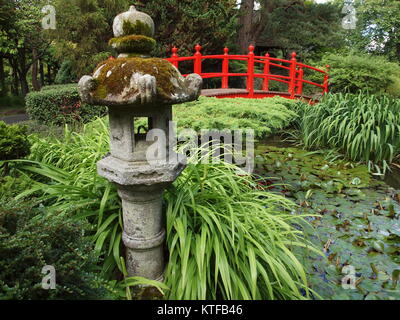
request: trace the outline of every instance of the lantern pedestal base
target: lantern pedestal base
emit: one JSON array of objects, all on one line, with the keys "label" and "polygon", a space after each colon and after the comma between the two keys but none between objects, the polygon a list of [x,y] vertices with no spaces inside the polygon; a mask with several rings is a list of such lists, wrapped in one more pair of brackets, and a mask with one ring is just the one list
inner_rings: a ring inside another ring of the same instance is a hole
[{"label": "lantern pedestal base", "polygon": [[165,263],[164,257],[165,229],[165,217],[162,210],[163,192],[178,176],[186,166],[182,163],[153,165],[132,162],[121,160],[112,156],[110,156],[98,162],[98,172],[99,174],[117,185],[118,193],[122,200],[123,218],[124,227],[122,240],[126,248],[126,263],[129,276],[139,276],[155,280],[162,280]]}]

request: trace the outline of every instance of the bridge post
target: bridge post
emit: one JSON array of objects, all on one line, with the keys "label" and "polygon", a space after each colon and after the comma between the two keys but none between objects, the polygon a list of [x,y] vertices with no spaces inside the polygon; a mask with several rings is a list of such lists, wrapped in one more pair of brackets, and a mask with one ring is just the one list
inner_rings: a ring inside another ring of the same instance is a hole
[{"label": "bridge post", "polygon": [[228,87],[228,83],[229,75],[228,77],[229,69],[229,61],[228,54],[229,50],[226,46],[224,49],[224,56],[222,64],[222,83],[221,88],[223,89],[227,89]]},{"label": "bridge post", "polygon": [[267,53],[265,54],[264,71],[263,70],[264,74],[265,74],[263,84],[263,90],[268,91],[269,91],[269,81],[270,65],[270,61],[269,57],[270,57],[269,53]]},{"label": "bridge post", "polygon": [[201,50],[202,48],[198,43],[195,47],[196,53],[195,51],[194,57],[195,55],[194,66],[194,73],[201,75],[202,71],[202,57]]},{"label": "bridge post", "polygon": [[324,91],[323,89],[324,94],[327,93],[329,93],[329,76],[328,72],[329,72],[330,65],[326,65],[326,73],[324,77],[324,81],[323,85],[324,87]]},{"label": "bridge post", "polygon": [[172,49],[172,53],[171,57],[172,61],[172,64],[177,68],[179,67],[179,63],[177,59],[179,57],[177,53],[178,51],[178,47],[177,49],[175,45]]},{"label": "bridge post", "polygon": [[295,95],[296,79],[296,73],[297,73],[296,69],[297,65],[296,54],[295,52],[292,52],[291,57],[290,64],[289,85],[288,90],[291,99],[294,99]]},{"label": "bridge post", "polygon": [[304,71],[302,66],[300,66],[298,72],[297,90],[297,94],[300,95],[302,95],[303,91],[303,80],[302,82],[304,75]]},{"label": "bridge post", "polygon": [[254,51],[255,47],[252,45],[249,46],[248,63],[248,68],[247,72],[248,76],[247,77],[247,90],[249,93],[249,97],[252,98],[254,97]]}]

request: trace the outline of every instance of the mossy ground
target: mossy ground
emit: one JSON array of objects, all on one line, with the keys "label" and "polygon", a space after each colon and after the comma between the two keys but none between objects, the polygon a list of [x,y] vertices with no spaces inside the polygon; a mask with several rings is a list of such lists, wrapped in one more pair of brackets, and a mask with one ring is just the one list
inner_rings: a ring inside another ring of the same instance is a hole
[{"label": "mossy ground", "polygon": [[[283,148],[268,146],[259,146],[257,153],[257,173],[263,177],[260,183],[268,186],[272,190],[286,195],[299,205],[297,214],[313,214],[317,216],[309,221],[315,229],[304,230],[312,242],[326,254],[324,258],[304,249],[296,253],[306,267],[309,275],[310,285],[323,299],[400,299],[400,287],[397,283],[400,272],[400,192],[373,178],[368,172],[366,166],[358,165],[342,160],[328,161],[325,151],[311,152],[296,148]],[[347,275],[342,269],[346,266],[353,266],[355,271],[356,289],[344,289],[341,284],[343,278]]]},{"label": "mossy ground", "polygon": [[94,98],[102,100],[106,98],[108,94],[117,95],[122,93],[125,89],[130,87],[131,76],[135,73],[147,74],[155,77],[157,82],[157,95],[162,99],[169,100],[174,89],[171,79],[179,77],[177,70],[167,61],[159,58],[119,58],[112,60],[107,60],[99,64],[97,69],[102,67],[99,76],[96,78],[98,85],[94,92]]}]

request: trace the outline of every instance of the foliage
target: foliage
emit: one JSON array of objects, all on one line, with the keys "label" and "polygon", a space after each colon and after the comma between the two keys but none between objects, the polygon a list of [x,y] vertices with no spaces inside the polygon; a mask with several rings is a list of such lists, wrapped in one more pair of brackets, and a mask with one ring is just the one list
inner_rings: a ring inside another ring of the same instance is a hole
[{"label": "foliage", "polygon": [[[301,149],[290,147],[280,148],[269,146],[257,146],[257,167],[256,172],[265,177],[265,184],[269,185],[272,192],[281,192],[299,205],[299,213],[311,215],[308,219],[314,228],[305,230],[305,233],[317,248],[324,251],[326,258],[322,259],[311,252],[295,252],[296,256],[302,256],[301,262],[306,266],[310,287],[325,299],[342,300],[369,300],[373,299],[398,300],[400,296],[400,288],[398,283],[400,242],[399,241],[399,223],[400,209],[398,192],[382,182],[372,178],[366,166],[358,165],[343,159],[338,159],[339,155],[327,150],[309,152]],[[355,289],[344,289],[341,282],[344,277],[352,274],[353,269]]]},{"label": "foliage", "polygon": [[157,0],[149,0],[147,1],[138,1],[138,9],[148,14],[153,18],[156,28],[155,38],[158,46],[155,53],[156,55],[165,56],[170,56],[170,49],[174,45],[180,49],[179,54],[183,56],[193,54],[193,49],[197,42],[204,46],[203,54],[209,53],[222,52],[223,47],[232,39],[236,28],[236,14],[235,10],[236,4],[236,0],[228,0],[214,1],[206,0],[193,2],[189,0],[171,0],[163,1],[162,5]]},{"label": "foliage", "polygon": [[99,53],[107,52],[106,56],[110,55],[107,42],[112,36],[112,22],[115,16],[128,8],[129,1],[123,0],[118,1],[112,0],[72,0],[70,1],[57,0],[53,1],[57,12],[57,29],[51,32],[51,39],[56,41],[54,43],[56,50],[55,57],[61,61],[68,60],[72,63],[71,70],[79,79],[83,74],[91,74],[96,64],[105,59],[104,53],[102,57],[94,57]]},{"label": "foliage", "polygon": [[[310,1],[276,1],[274,10],[269,14],[269,18],[263,33],[257,42],[264,47],[270,47],[274,53],[274,48],[280,48],[283,52],[284,57],[288,55],[291,51],[296,51],[301,59],[320,58],[327,52],[333,52],[340,49],[345,45],[344,38],[344,31],[341,26],[341,11],[343,4],[326,3],[320,4]],[[302,30],[298,33],[294,30]]]},{"label": "foliage", "polygon": [[29,154],[30,150],[30,144],[26,133],[28,128],[15,125],[8,125],[1,121],[0,122],[0,161],[8,160],[13,159],[19,159],[24,157]]},{"label": "foliage", "polygon": [[66,84],[56,84],[44,86],[41,89],[41,91],[44,91],[57,89],[72,88],[76,89],[77,88],[77,84],[75,83],[70,83]]},{"label": "foliage", "polygon": [[399,96],[400,78],[400,68],[397,64],[388,62],[385,58],[357,53],[353,53],[346,55],[336,55],[332,54],[325,57],[322,61],[322,65],[331,65],[329,73],[330,77],[330,90],[335,93],[340,92],[345,92],[356,93],[361,90],[366,90],[372,94],[387,92],[395,96]]},{"label": "foliage", "polygon": [[197,131],[204,129],[216,129],[220,130],[227,129],[229,130],[249,128],[255,130],[255,137],[262,138],[288,126],[298,115],[289,109],[294,102],[290,100],[280,97],[261,99],[230,98],[220,99],[216,98],[200,97],[199,101],[187,103],[175,106],[173,110],[174,114],[174,118],[177,122],[178,128],[191,128]]},{"label": "foliage", "polygon": [[400,151],[400,100],[382,96],[369,95],[361,91],[359,95],[345,94],[327,95],[319,104],[312,106],[304,106],[304,113],[300,121],[300,129],[305,147],[311,149],[326,148],[336,148],[341,150],[350,160],[366,162],[370,169],[379,171],[379,165],[385,171],[394,158]]},{"label": "foliage", "polygon": [[[46,32],[42,29],[41,20],[44,15],[41,11],[44,5],[48,5],[47,1],[41,0],[1,0],[0,11],[1,20],[0,21],[0,56],[7,59],[15,74],[13,79],[21,86],[23,97],[27,94],[29,90],[27,75],[30,70],[32,65],[37,64],[39,58],[43,57],[48,51],[50,43],[48,41]],[[32,80],[37,77],[37,73],[32,72]]]},{"label": "foliage", "polygon": [[379,55],[383,54],[392,61],[400,61],[400,2],[391,0],[370,0],[366,1],[356,0],[357,20],[357,29],[347,33],[350,42],[350,46],[358,48],[360,50],[370,52]]},{"label": "foliage", "polygon": [[175,299],[303,299],[300,289],[304,289],[308,298],[307,280],[301,265],[291,251],[297,246],[311,248],[302,237],[300,232],[293,228],[293,224],[303,224],[299,216],[289,214],[294,208],[291,203],[279,195],[267,192],[261,188],[249,177],[237,175],[237,167],[224,163],[212,165],[198,163],[189,166],[166,196],[167,204],[167,240],[169,251],[169,261],[165,275],[166,283],[170,288],[167,298]]},{"label": "foliage", "polygon": [[[75,299],[110,298],[106,282],[95,275],[96,258],[93,254],[92,246],[87,237],[83,237],[82,233],[87,227],[83,223],[69,220],[64,216],[52,215],[50,218],[44,208],[32,208],[36,203],[9,203],[3,202],[0,211],[0,299]],[[56,290],[43,290],[41,283],[43,277],[42,268],[47,265],[53,265],[56,270]]]},{"label": "foliage", "polygon": [[104,115],[107,111],[106,107],[89,105],[81,103],[77,88],[76,86],[66,85],[68,86],[54,87],[52,89],[43,91],[30,93],[26,98],[26,109],[29,114],[31,119],[38,121],[45,124],[59,124],[77,121],[85,122],[93,120],[95,117]]},{"label": "foliage", "polygon": [[69,83],[76,82],[77,78],[76,74],[73,70],[73,66],[71,61],[69,60],[64,60],[61,65],[55,78],[55,83],[58,84],[67,84]]},{"label": "foliage", "polygon": [[15,195],[23,191],[32,187],[32,183],[31,179],[24,176],[17,176],[12,174],[0,176],[0,203],[5,203],[11,199],[15,198]]},{"label": "foliage", "polygon": [[3,108],[7,109],[11,107],[14,108],[23,108],[24,106],[24,99],[18,96],[8,96],[10,95],[6,96],[0,97],[0,110],[1,112]]},{"label": "foliage", "polygon": [[[307,246],[307,242],[293,225],[302,225],[303,217],[290,214],[293,205],[281,196],[263,191],[250,176],[238,174],[238,167],[224,163],[214,164],[190,164],[166,194],[169,264],[165,276],[169,289],[166,293],[166,298],[215,299],[219,298],[240,299],[302,299],[302,292],[308,295],[306,276],[301,265],[290,251],[297,246]],[[100,119],[84,127],[82,134],[66,132],[66,141],[49,141],[38,138],[32,148],[32,160],[20,168],[26,172],[32,172],[50,179],[50,183],[39,183],[18,197],[24,197],[34,192],[42,192],[42,198],[52,201],[47,207],[48,212],[67,212],[79,219],[88,219],[96,228],[93,235],[96,253],[104,255],[103,274],[111,277],[116,266],[123,272],[123,264],[120,259],[121,233],[121,219],[120,202],[114,186],[96,175],[96,163],[108,149],[108,131],[104,120]]]}]

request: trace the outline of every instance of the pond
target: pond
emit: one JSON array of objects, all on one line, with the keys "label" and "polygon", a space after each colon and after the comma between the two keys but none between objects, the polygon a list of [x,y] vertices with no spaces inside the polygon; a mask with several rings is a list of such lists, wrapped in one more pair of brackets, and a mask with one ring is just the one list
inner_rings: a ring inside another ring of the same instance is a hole
[{"label": "pond", "polygon": [[260,143],[256,149],[256,172],[261,178],[260,183],[268,186],[270,191],[282,193],[299,205],[296,214],[314,215],[307,218],[310,226],[301,226],[307,237],[323,252],[322,256],[305,249],[295,252],[305,266],[310,277],[310,286],[316,292],[315,297],[319,296],[325,299],[400,299],[400,290],[397,284],[400,273],[400,191],[391,186],[399,188],[400,174],[389,176],[383,181],[374,178],[369,174],[366,166],[354,164],[345,160],[328,160],[333,157],[325,151],[309,152],[296,147],[278,137],[274,137],[266,143]]}]

